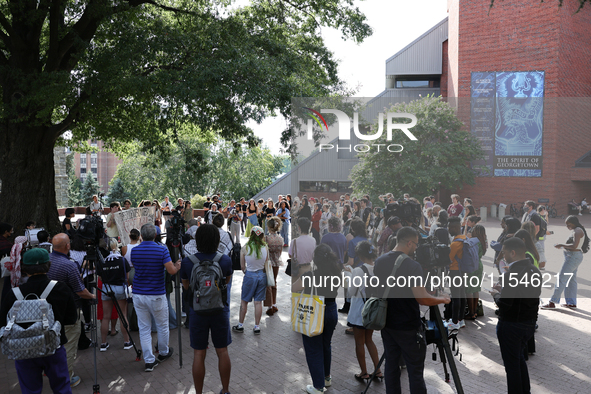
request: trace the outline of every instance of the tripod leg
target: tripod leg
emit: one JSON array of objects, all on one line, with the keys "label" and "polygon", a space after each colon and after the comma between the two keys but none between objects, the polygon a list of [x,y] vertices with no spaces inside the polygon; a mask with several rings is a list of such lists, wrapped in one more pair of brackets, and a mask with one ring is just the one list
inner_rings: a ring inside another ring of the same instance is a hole
[{"label": "tripod leg", "polygon": [[442,341],[441,341],[447,357],[454,382],[458,394],[464,394],[463,389],[459,375],[451,349],[449,345],[448,338],[443,338],[445,336],[446,330],[444,326],[438,306],[429,307],[430,314],[430,318],[436,321],[437,327],[442,336]]},{"label": "tripod leg", "polygon": [[371,374],[365,389],[361,394],[366,394],[369,389],[370,385],[371,386],[373,379],[377,374],[377,372],[381,367],[385,359],[385,352],[381,357],[376,368],[372,374]]},{"label": "tripod leg", "polygon": [[450,382],[450,377],[449,373],[447,369],[447,364],[444,346],[443,347],[443,343],[437,343],[436,345],[438,349],[440,357],[440,361],[441,360],[443,365],[444,371],[445,382],[448,383]]}]

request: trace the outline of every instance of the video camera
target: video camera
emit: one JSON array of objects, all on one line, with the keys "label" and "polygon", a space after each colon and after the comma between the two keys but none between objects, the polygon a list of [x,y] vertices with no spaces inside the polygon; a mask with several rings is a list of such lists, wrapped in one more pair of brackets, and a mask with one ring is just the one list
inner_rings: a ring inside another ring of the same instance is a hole
[{"label": "video camera", "polygon": [[450,265],[451,261],[449,256],[450,254],[450,246],[440,242],[438,238],[434,236],[430,236],[428,237],[419,237],[419,244],[416,250],[415,255],[417,262],[419,262],[424,269],[431,271],[438,268],[442,268]]},{"label": "video camera", "polygon": [[384,219],[386,224],[388,219],[393,216],[397,216],[401,221],[404,226],[409,226],[416,227],[420,225],[420,221],[423,217],[421,208],[420,204],[413,201],[400,200],[396,202],[388,204],[384,212]]}]

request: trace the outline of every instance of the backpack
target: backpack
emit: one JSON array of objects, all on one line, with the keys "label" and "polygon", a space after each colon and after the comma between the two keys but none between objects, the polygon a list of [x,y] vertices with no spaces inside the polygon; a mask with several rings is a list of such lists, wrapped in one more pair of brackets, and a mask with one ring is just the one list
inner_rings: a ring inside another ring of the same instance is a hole
[{"label": "backpack", "polygon": [[[385,292],[381,298],[373,296],[366,301],[362,310],[362,318],[363,326],[367,329],[376,330],[380,330],[384,328],[386,324],[387,310],[388,303],[387,298],[391,287],[387,287]],[[402,253],[396,260],[390,277],[394,277],[395,273],[402,263],[408,257],[406,254]]]},{"label": "backpack", "polygon": [[242,270],[240,260],[241,248],[241,244],[239,243],[234,243],[232,238],[230,234],[230,238],[232,242],[232,249],[230,250],[229,257],[231,258],[232,262],[232,269],[235,271],[240,271]]},{"label": "backpack", "polygon": [[[540,218],[540,232],[542,233],[542,237],[543,239],[546,235],[547,229],[547,222],[541,216],[536,213]],[[537,239],[533,241],[537,241],[539,239]]]},{"label": "backpack", "polygon": [[479,244],[480,242],[478,238],[474,237],[472,238],[460,239],[454,242],[461,241],[463,246],[462,249],[462,257],[458,259],[459,266],[459,270],[463,273],[467,273],[469,274],[477,270],[479,266]]},{"label": "backpack", "polygon": [[193,263],[190,281],[190,290],[192,297],[192,303],[193,309],[197,314],[204,315],[210,315],[222,312],[226,305],[227,297],[227,287],[225,281],[219,262],[223,255],[217,252],[213,261],[209,260],[200,261],[195,255],[188,256]]},{"label": "backpack", "polygon": [[[42,357],[53,355],[60,346],[60,337],[61,325],[59,321],[55,320],[51,304],[47,303],[47,297],[58,282],[52,279],[39,298],[36,294],[30,293],[25,298],[18,287],[12,289],[17,299],[8,313],[6,326],[0,329],[0,345],[2,353],[7,355],[9,359],[22,360]],[[34,298],[29,299],[32,294]]]}]

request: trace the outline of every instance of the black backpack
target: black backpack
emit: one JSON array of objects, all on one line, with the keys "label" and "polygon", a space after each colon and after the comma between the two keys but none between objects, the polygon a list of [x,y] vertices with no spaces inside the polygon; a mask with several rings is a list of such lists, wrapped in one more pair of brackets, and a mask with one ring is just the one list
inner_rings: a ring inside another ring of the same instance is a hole
[{"label": "black backpack", "polygon": [[230,259],[231,257],[232,263],[232,269],[235,271],[240,271],[242,270],[240,262],[241,247],[241,243],[234,243],[232,238],[229,232],[228,233],[232,242],[232,248],[229,254]]},{"label": "black backpack", "polygon": [[435,237],[438,239],[439,243],[446,245],[450,245],[450,235],[448,229],[444,227],[438,227],[434,232]]}]

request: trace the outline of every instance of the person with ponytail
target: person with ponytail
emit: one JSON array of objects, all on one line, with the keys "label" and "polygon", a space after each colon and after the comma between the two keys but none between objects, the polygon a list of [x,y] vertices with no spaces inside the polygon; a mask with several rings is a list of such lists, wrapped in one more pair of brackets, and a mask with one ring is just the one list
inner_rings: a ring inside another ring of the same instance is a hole
[{"label": "person with ponytail", "polygon": [[[352,275],[349,285],[349,293],[351,296],[351,304],[347,320],[347,325],[353,328],[353,333],[355,340],[355,352],[361,371],[360,373],[354,375],[355,379],[362,381],[371,378],[369,373],[378,368],[379,357],[377,348],[372,338],[374,330],[366,329],[363,325],[362,312],[365,302],[370,296],[370,290],[364,285],[370,283],[370,279],[373,275],[374,263],[377,257],[377,249],[373,247],[369,241],[360,241],[355,248],[355,252],[363,264],[353,270],[350,266],[346,266],[346,270],[351,271]],[[367,348],[375,368],[368,372],[365,358],[365,348]],[[383,376],[382,372],[378,370],[376,374],[376,379],[383,380]],[[358,282],[361,286],[355,286]]]},{"label": "person with ponytail", "polygon": [[243,325],[247,311],[248,305],[254,298],[255,312],[255,324],[253,330],[253,334],[260,334],[260,329],[259,325],[262,314],[262,303],[266,298],[267,277],[264,271],[265,263],[268,257],[268,248],[265,241],[264,230],[258,226],[252,226],[249,239],[245,246],[241,251],[240,261],[242,270],[245,275],[243,280],[241,294],[241,303],[239,315],[239,324],[232,327],[232,331],[240,333],[244,332]]},{"label": "person with ponytail", "polygon": [[[488,245],[486,233],[484,226],[477,224],[471,227],[471,232],[467,233],[467,236],[471,238],[476,238],[480,241],[478,254],[479,258],[479,265],[478,269],[471,273],[467,282],[466,292],[468,311],[467,319],[474,320],[477,318],[477,314],[479,297],[479,293],[481,290],[481,286],[483,275],[483,267],[482,258],[486,253]],[[479,280],[473,279],[475,277]]]},{"label": "person with ponytail", "polygon": [[566,244],[556,244],[555,247],[559,249],[564,249],[564,255],[565,259],[562,267],[560,271],[558,280],[555,286],[554,294],[548,303],[542,305],[542,309],[554,309],[559,302],[564,290],[566,304],[561,305],[569,308],[576,308],[577,279],[576,276],[578,268],[583,259],[583,253],[587,253],[589,249],[589,240],[585,228],[581,225],[577,216],[571,215],[565,221],[566,227],[573,232]]}]

